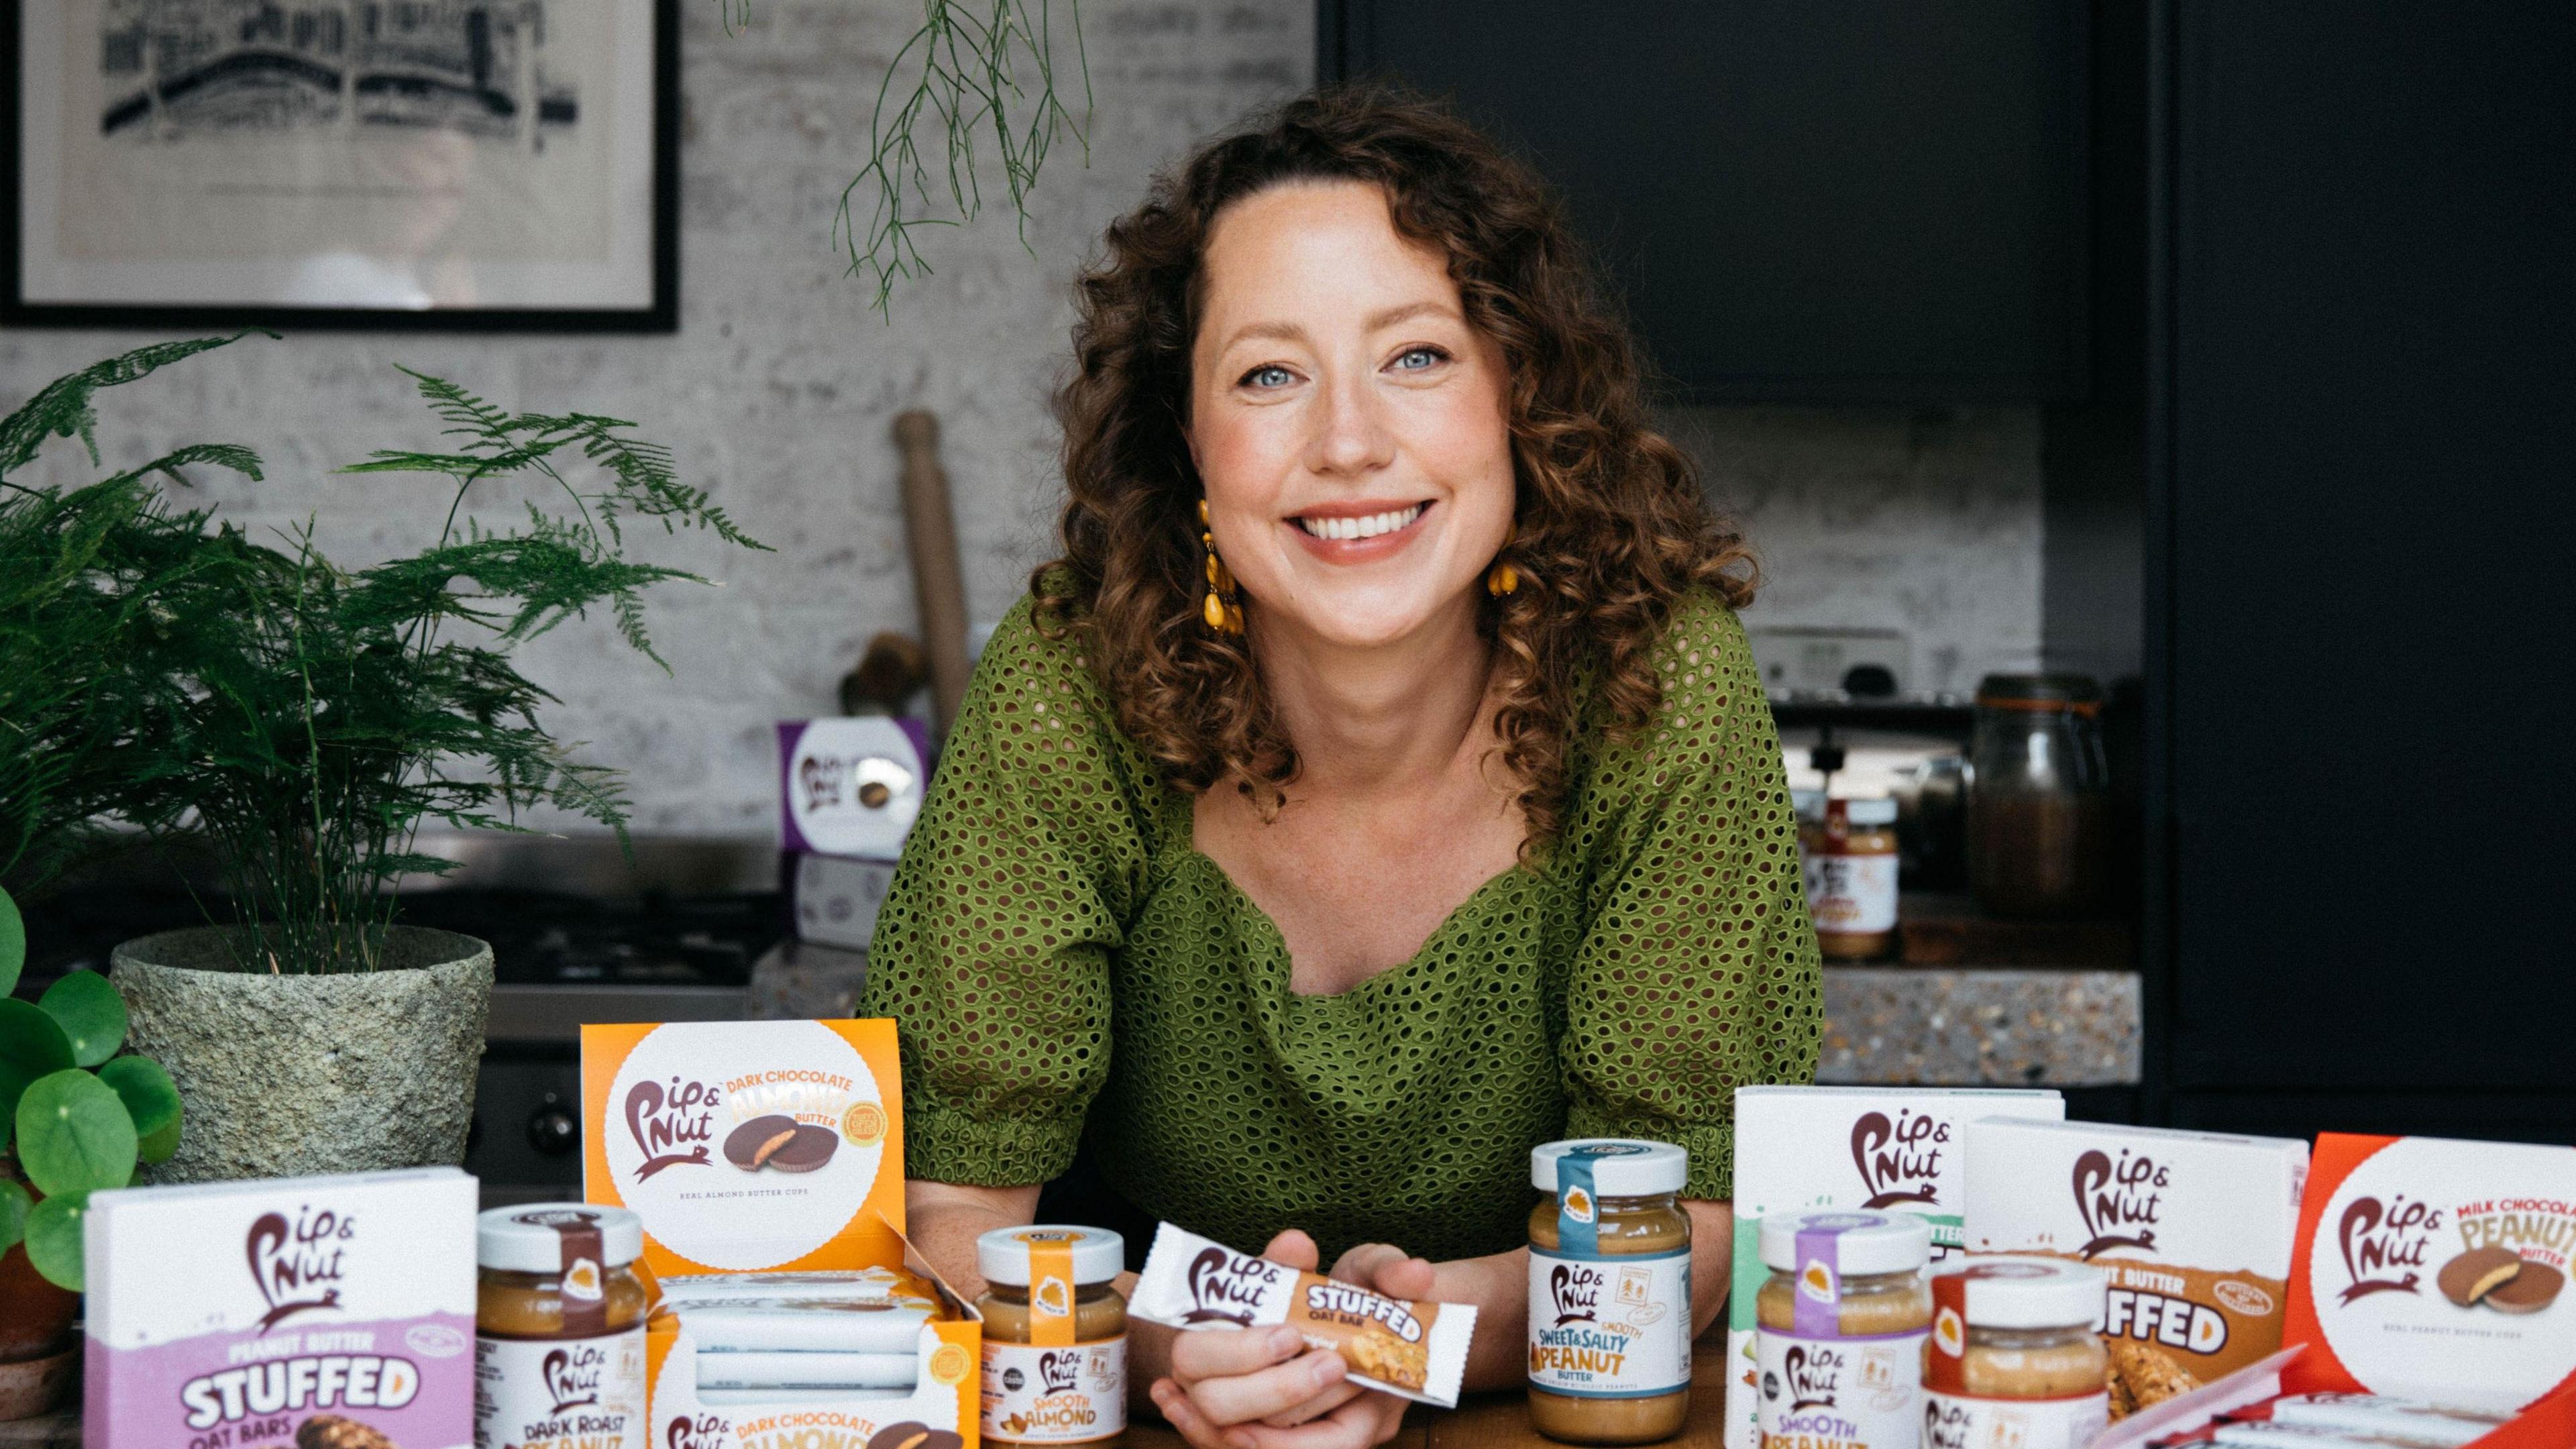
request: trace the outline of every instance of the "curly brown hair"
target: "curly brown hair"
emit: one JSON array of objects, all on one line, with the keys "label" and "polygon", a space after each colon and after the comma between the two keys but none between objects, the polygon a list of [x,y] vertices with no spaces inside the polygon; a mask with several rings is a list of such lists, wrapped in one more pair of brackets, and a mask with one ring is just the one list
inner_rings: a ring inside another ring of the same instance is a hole
[{"label": "curly brown hair", "polygon": [[1470,323],[1498,342],[1509,367],[1516,529],[1504,552],[1524,584],[1481,608],[1480,629],[1494,648],[1497,747],[1530,830],[1524,858],[1559,831],[1571,786],[1573,738],[1595,696],[1612,733],[1629,736],[1652,720],[1661,698],[1652,652],[1681,593],[1707,587],[1738,609],[1752,599],[1757,569],[1739,532],[1709,512],[1686,455],[1648,426],[1636,348],[1602,295],[1554,197],[1532,170],[1442,106],[1375,86],[1312,92],[1207,145],[1156,181],[1144,204],[1108,228],[1105,253],[1079,277],[1075,371],[1057,393],[1068,495],[1060,523],[1063,556],[1033,573],[1039,627],[1054,638],[1077,626],[1122,725],[1179,786],[1197,793],[1231,777],[1268,813],[1300,769],[1244,637],[1208,629],[1201,619],[1204,568],[1196,509],[1202,491],[1184,434],[1208,238],[1228,204],[1283,183],[1356,180],[1381,186],[1400,234],[1443,250]]}]

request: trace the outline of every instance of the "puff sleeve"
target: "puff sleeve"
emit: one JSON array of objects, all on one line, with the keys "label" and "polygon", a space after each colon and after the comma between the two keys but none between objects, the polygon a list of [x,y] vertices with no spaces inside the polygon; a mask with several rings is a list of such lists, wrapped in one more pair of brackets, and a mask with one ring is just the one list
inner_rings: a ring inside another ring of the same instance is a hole
[{"label": "puff sleeve", "polygon": [[1687,1196],[1723,1201],[1731,1196],[1734,1088],[1813,1079],[1822,1027],[1818,950],[1804,897],[1794,821],[1777,734],[1746,639],[1733,613],[1712,596],[1691,596],[1678,607],[1657,652],[1663,704],[1649,728],[1630,740],[1603,745],[1577,821],[1589,874],[1581,935],[1570,964],[1560,1053],[1571,1136],[1631,1136],[1676,1142],[1691,1153]]},{"label": "puff sleeve", "polygon": [[923,811],[910,834],[874,934],[860,1011],[898,1022],[906,1100],[907,1176],[990,1187],[1041,1183],[1061,1174],[1073,1160],[1089,1105],[1107,1077],[1112,1048],[1110,962],[1133,912],[1148,856],[1136,753],[1117,733],[1075,635],[1051,640],[1039,632],[1024,598],[989,641],[938,761]]}]

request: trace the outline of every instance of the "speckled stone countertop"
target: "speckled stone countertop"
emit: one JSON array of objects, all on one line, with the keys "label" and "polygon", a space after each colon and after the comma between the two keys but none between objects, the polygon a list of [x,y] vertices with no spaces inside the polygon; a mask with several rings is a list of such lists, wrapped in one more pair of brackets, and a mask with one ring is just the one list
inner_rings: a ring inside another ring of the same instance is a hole
[{"label": "speckled stone countertop", "polygon": [[[1827,1023],[1818,1080],[1838,1084],[2097,1086],[2136,1084],[2140,1078],[2140,985],[2132,971],[1938,966],[1826,966],[1823,975]],[[749,1014],[755,1018],[839,1017],[851,1013],[865,969],[865,954],[791,942],[764,957],[752,972]]]},{"label": "speckled stone countertop", "polygon": [[2099,1086],[2136,1084],[2141,1076],[2141,988],[2139,975],[2125,971],[1828,965],[1823,972],[1826,1026],[1817,1080],[1835,1084]]}]

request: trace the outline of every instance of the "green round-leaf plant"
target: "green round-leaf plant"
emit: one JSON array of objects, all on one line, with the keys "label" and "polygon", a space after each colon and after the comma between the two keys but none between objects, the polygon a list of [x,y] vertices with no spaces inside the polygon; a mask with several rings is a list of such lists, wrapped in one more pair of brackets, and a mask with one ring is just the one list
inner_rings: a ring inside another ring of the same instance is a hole
[{"label": "green round-leaf plant", "polygon": [[124,1186],[131,1180],[138,1160],[139,1143],[132,1118],[116,1091],[90,1072],[76,1069],[55,1072],[32,1083],[21,1097],[15,1113],[17,1154],[28,1181],[48,1196]]},{"label": "green round-leaf plant", "polygon": [[77,1066],[94,1067],[112,1058],[122,1044],[128,1025],[128,1011],[119,993],[105,977],[94,971],[80,970],[66,974],[47,989],[38,1002],[40,1008],[60,1025],[72,1046]]},{"label": "green round-leaf plant", "polygon": [[[18,1103],[25,1089],[39,1078],[75,1065],[75,1057],[68,1037],[54,1019],[31,1003],[10,999],[0,999],[0,1125],[12,1120]],[[0,1130],[0,1140],[5,1140],[6,1132]]]},{"label": "green round-leaf plant", "polygon": [[30,1262],[43,1277],[71,1292],[84,1291],[83,1232],[89,1194],[85,1191],[49,1195],[29,1212],[25,1229],[25,1245]]},{"label": "green round-leaf plant", "polygon": [[13,899],[5,890],[0,890],[0,997],[7,997],[14,989],[23,966],[25,954],[25,934],[22,916]]},{"label": "green round-leaf plant", "polygon": [[32,1199],[22,1184],[11,1181],[0,1181],[0,1254],[21,1242]]},{"label": "green round-leaf plant", "polygon": [[140,1055],[120,1056],[98,1067],[96,1074],[116,1092],[128,1110],[138,1137],[147,1141],[166,1130],[175,1128],[181,1112],[181,1102],[172,1079],[156,1061]]},{"label": "green round-leaf plant", "polygon": [[166,1162],[175,1154],[181,1138],[181,1120],[175,1116],[162,1128],[138,1139],[138,1154],[144,1164],[158,1165]]}]

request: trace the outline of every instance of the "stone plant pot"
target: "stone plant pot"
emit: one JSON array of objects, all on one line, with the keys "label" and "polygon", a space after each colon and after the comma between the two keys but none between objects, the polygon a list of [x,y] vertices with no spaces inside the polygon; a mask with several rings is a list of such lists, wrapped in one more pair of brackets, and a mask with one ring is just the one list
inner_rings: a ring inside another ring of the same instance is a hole
[{"label": "stone plant pot", "polygon": [[154,1182],[176,1183],[459,1164],[465,1152],[493,982],[493,958],[487,942],[455,933],[397,925],[388,933],[384,970],[307,976],[237,972],[224,942],[232,928],[198,928],[139,938],[114,949],[109,974],[132,1014],[127,1044],[169,1071],[183,1103],[182,1133],[175,1156],[150,1172]]}]

